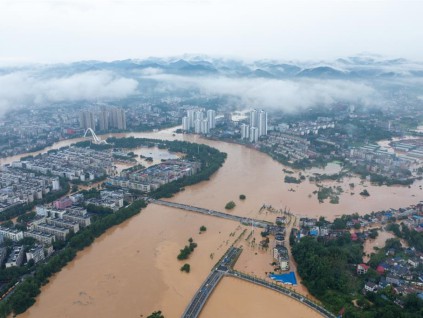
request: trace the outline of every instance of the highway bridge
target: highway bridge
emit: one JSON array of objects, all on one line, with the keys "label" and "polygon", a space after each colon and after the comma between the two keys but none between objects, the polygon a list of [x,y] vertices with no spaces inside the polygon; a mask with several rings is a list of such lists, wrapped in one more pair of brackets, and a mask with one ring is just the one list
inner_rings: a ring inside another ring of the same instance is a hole
[{"label": "highway bridge", "polygon": [[149,199],[149,202],[155,204],[181,209],[188,211],[199,213],[203,214],[222,218],[230,220],[237,221],[245,225],[252,225],[256,227],[264,228],[268,225],[272,225],[272,223],[267,221],[244,217],[239,216],[230,214],[208,209],[193,206],[189,205],[161,200]]},{"label": "highway bridge", "polygon": [[236,271],[231,269],[224,274],[230,276],[244,280],[249,282],[255,284],[265,287],[283,294],[296,300],[306,305],[319,313],[324,317],[331,318],[336,318],[336,316],[318,304],[306,298],[302,295],[282,286],[276,284],[241,272]]},{"label": "highway bridge", "polygon": [[231,247],[228,250],[212,270],[212,271],[197,291],[193,298],[184,312],[181,318],[197,318],[216,286],[225,275],[243,280],[275,291],[281,293],[298,301],[316,311],[325,318],[336,318],[336,316],[318,304],[306,298],[302,295],[282,286],[276,284],[244,273],[233,270],[233,266],[241,253],[243,249]]},{"label": "highway bridge", "polygon": [[227,272],[236,261],[242,250],[231,246],[228,250],[215,266],[210,274],[206,279],[201,286],[197,291],[193,298],[184,312],[181,318],[196,318],[200,313],[208,298],[223,276],[225,272]]}]

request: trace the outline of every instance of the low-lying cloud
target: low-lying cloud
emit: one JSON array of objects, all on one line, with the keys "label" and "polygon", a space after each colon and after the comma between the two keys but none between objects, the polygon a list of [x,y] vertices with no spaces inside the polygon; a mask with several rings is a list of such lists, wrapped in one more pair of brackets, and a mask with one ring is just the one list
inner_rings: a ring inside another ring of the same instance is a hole
[{"label": "low-lying cloud", "polygon": [[150,75],[149,77],[158,81],[157,90],[164,92],[170,92],[173,90],[187,90],[191,89],[199,90],[201,94],[214,95],[222,95],[235,98],[240,103],[236,106],[243,108],[248,107],[259,107],[283,110],[289,112],[305,109],[316,106],[326,106],[338,102],[343,102],[358,103],[368,106],[375,106],[379,99],[380,100],[378,92],[372,87],[362,82],[342,80],[304,79],[292,80],[287,80],[256,78],[201,77],[188,77],[164,74]]},{"label": "low-lying cloud", "polygon": [[0,75],[0,114],[11,108],[17,108],[29,105],[44,105],[57,102],[69,102],[83,100],[91,101],[96,100],[111,100],[124,98],[137,92],[138,81],[132,79],[121,77],[111,72],[105,71],[94,71],[78,73],[67,76],[39,76],[33,72],[27,71],[16,71],[8,74]]}]

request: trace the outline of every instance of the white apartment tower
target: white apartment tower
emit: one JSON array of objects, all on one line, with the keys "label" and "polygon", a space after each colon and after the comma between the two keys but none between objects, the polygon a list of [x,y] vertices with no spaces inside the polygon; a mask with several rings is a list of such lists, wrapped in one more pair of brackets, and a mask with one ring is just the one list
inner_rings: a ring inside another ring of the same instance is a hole
[{"label": "white apartment tower", "polygon": [[194,109],[188,109],[187,112],[187,116],[189,123],[189,128],[190,128],[194,127],[195,115],[196,110]]},{"label": "white apartment tower", "polygon": [[250,142],[254,143],[258,141],[259,137],[259,129],[256,127],[251,127],[250,130],[250,134],[249,138]]},{"label": "white apartment tower", "polygon": [[80,127],[84,129],[85,130],[89,128],[95,130],[95,121],[93,113],[90,111],[82,111],[80,114],[80,118],[79,123],[80,121]]},{"label": "white apartment tower", "polygon": [[209,129],[214,129],[216,125],[216,111],[214,110],[207,110],[207,114],[208,126]]},{"label": "white apartment tower", "polygon": [[249,125],[243,124],[241,126],[241,139],[249,139],[250,134],[248,133],[250,133],[250,129]]},{"label": "white apartment tower", "polygon": [[250,112],[250,127],[258,127],[258,113],[256,109],[255,109]]},{"label": "white apartment tower", "polygon": [[259,136],[262,136],[267,135],[267,112],[261,110],[258,115],[258,122]]},{"label": "white apartment tower", "polygon": [[194,131],[196,134],[200,134],[201,132],[201,122],[203,122],[199,119],[196,119],[194,122]]},{"label": "white apartment tower", "polygon": [[189,131],[190,129],[190,119],[186,116],[182,118],[182,130],[185,131]]},{"label": "white apartment tower", "polygon": [[109,128],[109,114],[106,108],[106,107],[102,106],[101,109],[100,113],[98,114],[99,128],[102,131],[107,131]]},{"label": "white apartment tower", "polygon": [[201,133],[204,134],[208,134],[209,132],[209,124],[208,119],[203,119],[201,122]]}]

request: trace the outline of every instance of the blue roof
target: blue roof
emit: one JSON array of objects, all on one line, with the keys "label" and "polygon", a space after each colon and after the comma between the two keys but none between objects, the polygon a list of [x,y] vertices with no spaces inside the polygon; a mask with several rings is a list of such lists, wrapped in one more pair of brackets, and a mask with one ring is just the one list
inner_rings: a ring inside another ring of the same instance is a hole
[{"label": "blue roof", "polygon": [[289,284],[295,286],[297,285],[297,281],[294,272],[290,272],[286,274],[278,274],[280,275],[274,274],[270,274],[269,277],[274,280],[285,284]]}]

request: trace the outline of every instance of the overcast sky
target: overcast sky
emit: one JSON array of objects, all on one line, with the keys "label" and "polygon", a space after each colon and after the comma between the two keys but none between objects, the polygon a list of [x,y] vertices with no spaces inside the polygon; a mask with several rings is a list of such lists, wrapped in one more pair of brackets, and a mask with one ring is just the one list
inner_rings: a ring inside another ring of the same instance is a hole
[{"label": "overcast sky", "polygon": [[284,59],[328,59],[365,52],[375,53],[390,57],[404,57],[423,61],[423,1],[354,1],[332,0],[289,1],[277,0],[151,0],[125,1],[97,0],[54,0],[48,1],[26,0],[0,0],[0,63],[41,62],[63,62],[88,59],[107,60],[134,58],[144,58],[150,56],[172,56],[186,54],[200,54],[257,59],[267,58]]}]

